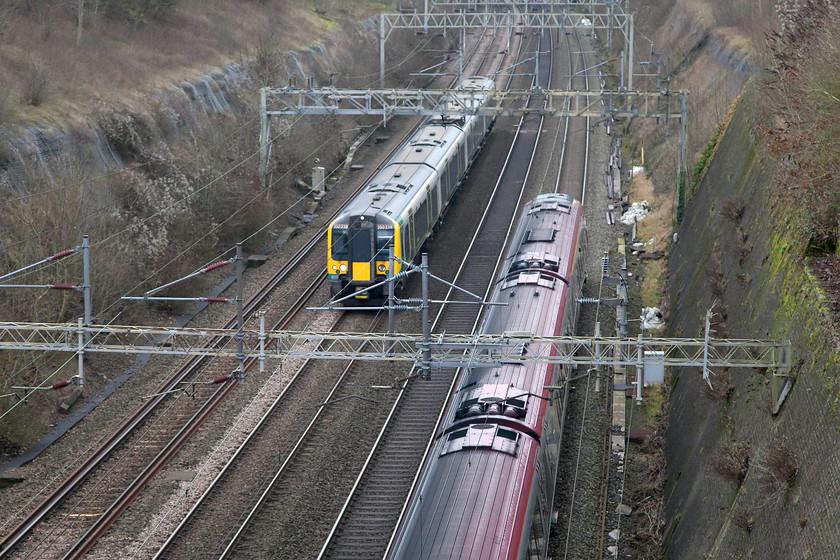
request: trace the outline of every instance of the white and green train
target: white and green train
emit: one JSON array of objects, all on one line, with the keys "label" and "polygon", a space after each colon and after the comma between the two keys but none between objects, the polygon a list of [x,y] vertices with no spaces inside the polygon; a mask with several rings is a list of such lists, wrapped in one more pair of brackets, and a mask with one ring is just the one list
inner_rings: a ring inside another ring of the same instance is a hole
[{"label": "white and green train", "polygon": [[[328,227],[328,276],[334,298],[355,294],[350,303],[362,300],[367,304],[380,303],[386,295],[383,287],[365,290],[387,278],[389,264],[389,246],[393,244],[396,258],[410,262],[417,254],[466,176],[493,123],[493,117],[484,115],[450,117],[444,116],[427,121],[393,156]],[[487,102],[486,96],[475,94],[495,88],[493,80],[483,77],[472,77],[463,81],[464,101],[478,108]],[[394,273],[399,273],[402,267],[397,263]]]}]

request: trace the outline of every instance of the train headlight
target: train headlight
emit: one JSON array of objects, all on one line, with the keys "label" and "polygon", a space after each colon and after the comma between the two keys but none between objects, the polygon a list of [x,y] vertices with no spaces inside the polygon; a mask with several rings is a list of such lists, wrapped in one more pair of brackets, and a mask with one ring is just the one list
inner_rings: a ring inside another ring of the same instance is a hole
[{"label": "train headlight", "polygon": [[381,264],[379,265],[378,266],[378,271],[381,272],[385,272],[387,268],[385,264]]},{"label": "train headlight", "polygon": [[332,269],[335,271],[339,269],[338,268],[336,265],[332,265]]},{"label": "train headlight", "polygon": [[345,264],[341,264],[339,267],[340,272],[345,273],[347,269],[347,265]]}]

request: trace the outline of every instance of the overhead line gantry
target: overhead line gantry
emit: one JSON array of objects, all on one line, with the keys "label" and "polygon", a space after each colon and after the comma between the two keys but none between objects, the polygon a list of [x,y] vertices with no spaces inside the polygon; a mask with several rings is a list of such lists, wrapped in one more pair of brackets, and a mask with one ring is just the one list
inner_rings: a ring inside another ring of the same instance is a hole
[{"label": "overhead line gantry", "polygon": [[662,366],[702,367],[706,379],[710,368],[740,367],[773,369],[773,400],[776,413],[791,385],[791,342],[753,339],[715,339],[708,336],[704,338],[604,337],[575,336],[543,337],[524,332],[487,333],[472,335],[443,334],[439,335],[289,331],[189,328],[101,325],[84,326],[80,324],[0,322],[0,350],[20,350],[62,352],[142,354],[243,358],[261,360],[299,358],[345,360],[388,361],[417,364],[423,369],[434,367],[497,367],[507,364],[546,363],[576,366],[644,367],[646,356],[660,356]]}]

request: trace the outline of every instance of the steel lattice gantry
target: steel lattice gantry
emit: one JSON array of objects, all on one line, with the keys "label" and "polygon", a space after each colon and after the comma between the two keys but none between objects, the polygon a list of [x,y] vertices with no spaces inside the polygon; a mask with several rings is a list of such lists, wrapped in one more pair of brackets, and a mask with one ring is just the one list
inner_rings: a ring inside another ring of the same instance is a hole
[{"label": "steel lattice gantry", "polygon": [[[790,343],[755,339],[652,338],[586,337],[582,336],[542,337],[523,332],[471,335],[436,335],[425,343],[421,334],[402,334],[253,330],[243,329],[245,356],[281,359],[305,357],[323,359],[418,362],[421,358],[420,348],[426,343],[432,348],[432,367],[497,366],[501,364],[546,363],[581,365],[631,366],[639,363],[639,352],[664,352],[665,365],[673,366],[773,368],[786,371],[790,369]],[[79,334],[87,334],[88,342],[81,347],[85,353],[120,353],[236,357],[237,329],[180,328],[104,325],[80,326],[70,323],[32,323],[0,322],[0,350],[79,351]]]},{"label": "steel lattice gantry", "polygon": [[[265,183],[271,149],[271,116],[276,115],[377,115],[384,119],[394,116],[420,116],[489,114],[494,115],[518,115],[530,112],[562,117],[626,118],[641,117],[663,119],[667,122],[674,117],[681,122],[679,171],[685,173],[687,134],[687,91],[604,91],[520,90],[497,90],[481,93],[495,101],[476,110],[476,103],[468,97],[469,92],[450,89],[433,90],[383,89],[356,90],[322,87],[318,88],[265,88],[261,89],[260,174]],[[538,103],[527,106],[525,102],[532,94],[546,97],[545,107]]]},{"label": "steel lattice gantry", "polygon": [[[578,29],[593,30],[602,29],[608,31],[611,44],[613,30],[620,31],[626,47],[623,51],[622,66],[628,68],[626,88],[633,89],[633,63],[634,21],[633,14],[625,14],[620,3],[604,3],[604,13],[593,10],[589,12],[580,11],[566,12],[564,8],[559,11],[494,11],[478,12],[460,11],[452,12],[444,11],[438,12],[386,14],[380,14],[380,87],[384,88],[385,62],[385,43],[395,29],[411,29],[427,31],[433,29],[447,30],[452,29],[507,29],[509,38],[513,28],[550,29]],[[596,3],[592,6],[602,6]],[[580,5],[575,5],[579,11]]]},{"label": "steel lattice gantry", "polygon": [[[672,118],[683,119],[688,92],[628,91],[503,90],[475,92],[449,89],[433,90],[399,89],[378,89],[358,90],[323,87],[319,88],[263,88],[261,101],[264,115],[374,115],[386,117],[399,116],[439,116],[443,114],[454,116],[482,114],[487,115],[521,115],[528,112],[560,117],[606,117],[617,118],[650,117],[668,120]],[[535,104],[531,107],[517,104],[535,95],[545,97],[547,105]],[[485,105],[477,109],[476,95],[490,98],[496,103]],[[266,126],[265,136],[270,136],[270,130]]]},{"label": "steel lattice gantry", "polygon": [[[308,358],[313,359],[392,361],[435,367],[488,367],[506,364],[549,363],[576,366],[643,367],[646,354],[659,353],[661,363],[668,366],[711,368],[770,368],[774,370],[773,400],[780,403],[790,386],[791,360],[791,343],[754,339],[632,338],[602,337],[539,337],[519,332],[473,335],[442,335],[426,340],[419,334],[342,333],[254,330],[242,330],[245,358],[268,359]],[[237,330],[124,326],[2,322],[0,326],[0,350],[19,350],[85,353],[114,353],[199,356],[239,357]],[[430,349],[430,363],[422,363],[424,348]]]}]

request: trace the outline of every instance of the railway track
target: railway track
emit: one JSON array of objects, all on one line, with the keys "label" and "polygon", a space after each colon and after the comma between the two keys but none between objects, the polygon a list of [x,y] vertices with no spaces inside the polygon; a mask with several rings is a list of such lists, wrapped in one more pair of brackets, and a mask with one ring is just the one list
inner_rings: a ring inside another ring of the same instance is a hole
[{"label": "railway track", "polygon": [[[83,556],[141,492],[146,485],[167,463],[232,391],[237,385],[227,376],[238,367],[232,361],[199,359],[188,360],[157,392],[158,396],[148,400],[106,441],[60,484],[54,492],[18,523],[0,542],[0,558],[9,557],[13,552],[22,557],[57,558],[75,558]],[[267,320],[277,328],[282,328],[303,305],[310,293],[324,282],[325,272],[322,259],[306,259],[314,251],[325,255],[326,230],[320,229],[244,304],[245,317],[249,319],[273,297],[277,287],[295,275],[310,278],[307,290],[288,306],[269,306]],[[197,398],[180,398],[172,394],[184,383],[200,379],[222,379],[213,392]],[[236,318],[231,317],[223,328],[235,328]]]},{"label": "railway track", "polygon": [[[333,409],[316,405],[332,400],[342,387],[356,383],[356,387],[369,386],[372,380],[357,368],[348,366],[328,395],[324,395],[323,387],[329,386],[325,375],[309,371],[305,382],[293,381],[290,385],[308,386],[301,389],[287,388],[287,392],[305,395],[298,397],[284,394],[274,402],[256,430],[203,495],[197,504],[155,557],[224,557],[236,551],[237,556],[251,553],[259,557],[261,542],[249,535],[266,533],[259,528],[267,517],[269,525],[284,525],[282,518],[289,512],[300,512],[292,502],[300,494],[312,494],[315,490],[299,490],[312,469],[311,458],[336,439],[330,432],[343,412],[333,413]],[[260,482],[250,481],[247,487],[237,485],[235,472],[267,472],[275,474]],[[293,441],[276,433],[290,429],[276,427],[304,424],[313,410],[317,410],[308,427]],[[237,528],[225,523],[230,511],[250,512],[241,519],[242,526]],[[296,539],[288,539],[291,543],[289,555],[307,546]],[[282,457],[277,464],[264,454],[266,448]],[[294,411],[276,412],[284,402],[294,407]],[[273,422],[272,417],[282,415],[292,418],[284,422]],[[342,330],[371,330],[357,325],[353,328],[343,327]],[[332,367],[320,365],[313,368],[317,370]],[[264,509],[273,510],[274,514],[263,514]],[[340,419],[343,425],[348,426],[348,419]],[[276,545],[271,553],[278,554]],[[361,452],[366,448],[360,441]],[[324,396],[314,400],[314,395]]]},{"label": "railway track", "polygon": [[[577,389],[569,399],[569,412],[565,429],[561,472],[556,493],[558,522],[552,529],[552,556],[566,560],[577,558],[600,558],[604,549],[605,525],[607,502],[607,482],[604,477],[609,475],[610,435],[609,423],[612,385],[610,377],[604,378],[596,391],[596,371],[578,373],[572,385]],[[572,125],[573,119],[565,119],[564,138],[574,134],[570,127],[585,130],[585,141],[580,143],[579,152],[583,152],[583,165],[561,168],[555,177],[554,192],[572,192],[583,201],[587,196],[586,190],[592,132],[590,119],[586,118],[584,127]],[[572,67],[570,59],[568,89],[590,88],[589,74],[581,70],[592,66],[593,62],[587,60],[583,40],[577,30],[569,40],[575,40],[580,57]],[[603,316],[599,306],[582,309],[581,323],[586,323],[586,329],[593,329],[597,320],[604,319],[603,324],[610,324],[609,311]],[[600,299],[604,287],[592,282],[588,285],[596,291],[590,295]],[[601,271],[595,271],[601,263],[592,262],[589,278],[601,276]],[[603,194],[593,193],[593,201]],[[583,118],[576,118],[577,123],[582,123]],[[572,160],[581,157],[573,155]]]},{"label": "railway track", "polygon": [[[355,485],[318,558],[371,558],[383,556],[419,475],[419,466],[431,443],[437,425],[456,378],[457,370],[435,370],[430,380],[417,380],[403,385],[389,418]],[[493,194],[456,276],[455,283],[460,287],[485,298],[491,287],[502,251],[516,215],[542,124],[542,118],[526,117],[519,121],[516,137],[509,151],[504,169],[495,185]],[[433,325],[434,332],[472,333],[479,322],[480,306],[449,304],[440,309]],[[464,301],[469,296],[451,289],[445,300]],[[541,75],[550,82],[551,58],[542,62]],[[541,102],[536,95],[529,103]],[[551,34],[543,34],[549,41]]]}]

